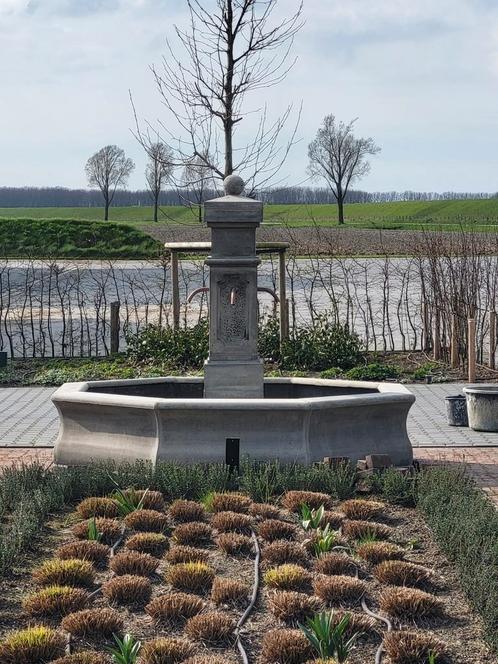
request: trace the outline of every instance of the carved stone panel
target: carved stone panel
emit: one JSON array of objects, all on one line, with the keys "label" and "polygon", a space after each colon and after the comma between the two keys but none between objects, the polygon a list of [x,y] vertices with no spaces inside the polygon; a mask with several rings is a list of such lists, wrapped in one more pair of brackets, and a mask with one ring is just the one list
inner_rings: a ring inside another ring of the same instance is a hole
[{"label": "carved stone panel", "polygon": [[218,288],[218,304],[219,308],[218,315],[217,337],[219,341],[225,344],[236,344],[240,342],[247,341],[249,337],[249,318],[248,313],[247,290],[249,282],[238,275],[232,274],[226,274],[221,277],[217,284]]}]

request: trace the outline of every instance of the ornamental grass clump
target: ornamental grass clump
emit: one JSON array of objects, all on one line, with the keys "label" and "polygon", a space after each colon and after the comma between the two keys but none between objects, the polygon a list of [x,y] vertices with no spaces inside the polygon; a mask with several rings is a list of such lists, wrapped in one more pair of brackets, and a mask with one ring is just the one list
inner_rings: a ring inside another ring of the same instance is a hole
[{"label": "ornamental grass clump", "polygon": [[168,637],[158,638],[152,641],[144,643],[140,651],[140,664],[177,664],[183,661],[192,654],[194,649],[192,645],[183,639]]},{"label": "ornamental grass clump", "polygon": [[221,550],[228,555],[249,554],[252,548],[252,542],[251,538],[241,534],[232,532],[222,534],[217,538],[216,543]]},{"label": "ornamental grass clump", "polygon": [[344,553],[329,552],[324,554],[317,559],[314,564],[314,570],[320,574],[327,575],[340,575],[345,574],[354,575],[356,571],[356,566],[353,559],[351,557]]},{"label": "ornamental grass clump", "polygon": [[281,501],[283,506],[290,511],[297,513],[301,511],[302,505],[307,505],[310,509],[314,509],[316,510],[323,506],[325,510],[332,508],[332,499],[328,494],[309,491],[297,491],[293,490],[285,493]]},{"label": "ornamental grass clump", "polygon": [[184,664],[226,664],[226,660],[222,657],[214,655],[200,655],[189,658],[182,663]]},{"label": "ornamental grass clump", "polygon": [[155,556],[161,556],[169,549],[169,542],[167,537],[163,533],[145,532],[140,532],[130,537],[125,544],[126,549],[137,551],[141,553],[146,553]]},{"label": "ornamental grass clump", "polygon": [[342,526],[342,531],[344,535],[350,539],[356,540],[360,540],[363,538],[371,538],[377,540],[381,540],[388,539],[392,534],[392,529],[386,525],[371,521],[359,520],[345,520]]},{"label": "ornamental grass clump", "polygon": [[262,641],[261,659],[266,664],[304,664],[313,657],[313,651],[310,644],[301,630],[297,629],[274,629],[266,633]]},{"label": "ornamental grass clump", "polygon": [[58,548],[55,553],[56,557],[60,559],[79,559],[89,561],[99,567],[103,567],[107,566],[110,554],[110,547],[97,541],[85,540],[76,540],[63,545]]},{"label": "ornamental grass clump", "polygon": [[227,604],[236,606],[247,602],[250,590],[247,584],[235,579],[216,577],[213,582],[211,593],[211,600],[217,605]]},{"label": "ornamental grass clump", "polygon": [[116,576],[105,582],[102,586],[102,594],[112,603],[121,605],[142,606],[149,601],[152,593],[152,586],[149,580],[143,576],[126,574],[121,576]]},{"label": "ornamental grass clump", "polygon": [[208,524],[201,522],[188,522],[177,526],[174,531],[173,536],[174,541],[182,545],[197,546],[205,544],[210,542],[212,538],[212,529]]},{"label": "ornamental grass clump", "polygon": [[242,494],[228,492],[226,493],[215,493],[209,494],[206,501],[208,510],[215,513],[229,511],[247,514],[252,504],[251,498]]},{"label": "ornamental grass clump", "polygon": [[141,509],[161,511],[165,510],[165,501],[162,493],[158,491],[152,491],[148,489],[127,489],[122,492],[125,497],[126,497],[135,505],[141,505]]},{"label": "ornamental grass clump", "polygon": [[203,505],[195,501],[179,499],[174,501],[169,508],[169,516],[177,523],[184,523],[194,521],[203,521],[206,517],[206,511]]},{"label": "ornamental grass clump", "polygon": [[52,585],[28,596],[23,602],[23,607],[27,614],[33,617],[40,617],[63,616],[82,609],[88,605],[89,601],[89,596],[87,592],[79,588],[64,586]]},{"label": "ornamental grass clump", "polygon": [[92,585],[95,577],[95,573],[93,565],[88,561],[77,559],[52,559],[46,561],[33,572],[33,580],[40,585],[77,586],[87,587]]},{"label": "ornamental grass clump", "polygon": [[278,591],[271,594],[269,598],[269,608],[273,615],[278,619],[289,624],[296,624],[303,621],[312,616],[322,608],[322,603],[318,598],[294,591]]},{"label": "ornamental grass clump", "polygon": [[156,510],[146,509],[140,509],[132,512],[127,515],[124,520],[127,527],[135,531],[163,533],[168,529],[168,517],[163,513]]},{"label": "ornamental grass clump", "polygon": [[159,564],[159,560],[148,554],[130,550],[121,552],[112,558],[110,565],[111,570],[117,575],[131,575],[148,576],[152,574],[156,571]]},{"label": "ornamental grass clump", "polygon": [[328,526],[332,529],[337,530],[342,527],[342,524],[344,520],[344,515],[339,512],[330,510],[326,510],[323,514],[321,522],[321,526],[324,527]]},{"label": "ornamental grass clump", "polygon": [[414,588],[398,587],[394,587],[385,589],[381,594],[379,600],[379,606],[382,612],[392,616],[403,618],[415,618],[439,615],[442,613],[442,605],[439,599],[435,596],[429,593]]},{"label": "ornamental grass clump", "polygon": [[111,664],[111,659],[107,655],[94,651],[81,651],[83,652],[74,653],[60,658],[50,663],[53,664]]},{"label": "ornamental grass clump", "polygon": [[258,525],[258,533],[261,538],[266,541],[271,542],[278,540],[290,540],[294,538],[296,534],[296,530],[294,525],[284,521],[273,519],[267,519]]},{"label": "ornamental grass clump", "polygon": [[96,539],[90,536],[93,530],[92,526],[95,526],[95,530],[101,535],[100,540],[102,543],[113,544],[120,538],[122,529],[120,522],[116,519],[102,518],[93,518],[86,521],[83,521],[73,526],[72,531],[73,535],[78,539],[83,540]]},{"label": "ornamental grass clump", "polygon": [[62,621],[62,628],[73,636],[78,637],[87,637],[91,638],[100,637],[110,637],[114,634],[120,634],[123,628],[123,619],[119,613],[113,609],[109,608],[96,608],[92,609],[87,609],[67,615]]},{"label": "ornamental grass clump", "polygon": [[368,541],[359,544],[356,548],[356,554],[362,559],[370,563],[375,564],[388,560],[398,560],[404,557],[404,551],[402,548],[395,544],[384,542]]},{"label": "ornamental grass clump", "polygon": [[277,519],[281,517],[282,513],[278,507],[269,503],[252,503],[249,509],[249,514],[254,517],[258,519]]},{"label": "ornamental grass clump", "polygon": [[344,614],[339,621],[334,620],[334,616],[333,612],[321,612],[312,617],[307,619],[306,625],[300,627],[316,654],[325,662],[330,658],[335,662],[341,664],[347,660],[353,649],[359,634],[357,633],[348,633],[350,621],[350,617],[348,613]]},{"label": "ornamental grass clump", "polygon": [[104,497],[88,497],[80,502],[77,507],[76,510],[79,516],[84,519],[95,517],[100,517],[115,518],[119,515],[118,507],[115,501],[110,498]]},{"label": "ornamental grass clump", "polygon": [[156,624],[169,625],[175,625],[183,622],[201,612],[204,607],[204,602],[197,596],[181,592],[174,592],[154,598],[145,608],[147,614],[150,615]]},{"label": "ornamental grass clump", "polygon": [[385,651],[389,657],[391,664],[425,664],[431,662],[439,662],[444,660],[447,653],[447,648],[446,644],[429,633],[416,631],[406,631],[394,631],[385,635],[383,645]]},{"label": "ornamental grass clump", "polygon": [[337,575],[333,576],[321,576],[314,580],[313,585],[314,594],[328,604],[333,605],[343,603],[358,602],[366,591],[367,587],[365,581],[350,576],[342,575]]},{"label": "ornamental grass clump", "polygon": [[229,615],[218,611],[210,611],[212,612],[201,613],[189,619],[185,628],[186,633],[191,639],[202,642],[203,644],[217,646],[228,644],[234,639],[235,622]]},{"label": "ornamental grass clump", "polygon": [[168,570],[166,577],[167,582],[169,582],[173,588],[180,590],[198,593],[207,593],[211,588],[215,575],[214,571],[211,567],[204,563],[198,562],[187,562],[174,565]]},{"label": "ornamental grass clump", "polygon": [[289,563],[304,565],[309,564],[309,557],[306,550],[300,544],[283,540],[278,540],[267,545],[263,548],[262,555],[263,562],[273,565],[279,565]]},{"label": "ornamental grass clump", "polygon": [[203,563],[207,563],[209,556],[209,551],[204,550],[189,546],[176,545],[168,551],[165,557],[168,562],[173,565],[181,563],[196,562]]},{"label": "ornamental grass clump", "polygon": [[412,586],[416,587],[426,585],[430,580],[432,576],[430,570],[418,565],[409,562],[394,560],[387,560],[377,565],[373,570],[373,574],[376,579],[382,583],[400,586]]},{"label": "ornamental grass clump", "polygon": [[340,507],[341,511],[345,514],[348,519],[353,520],[368,520],[376,517],[381,514],[385,507],[383,503],[377,501],[358,499],[351,499],[343,502]]},{"label": "ornamental grass clump", "polygon": [[264,577],[265,585],[272,589],[297,591],[302,590],[308,587],[311,581],[311,574],[304,568],[294,564],[285,564],[269,570],[265,572]]},{"label": "ornamental grass clump", "polygon": [[335,609],[332,613],[332,624],[337,625],[347,613],[349,619],[345,634],[351,634],[358,633],[365,634],[373,631],[377,631],[379,624],[377,620],[363,613],[358,613],[351,611],[339,610]]},{"label": "ornamental grass clump", "polygon": [[219,533],[234,532],[249,534],[251,531],[253,524],[253,518],[245,514],[229,511],[225,511],[223,512],[219,512],[214,514],[211,520],[211,524]]},{"label": "ornamental grass clump", "polygon": [[25,629],[12,632],[5,637],[0,643],[0,661],[3,664],[32,664],[40,662],[48,662],[64,654],[66,643],[66,638],[62,633],[44,626],[35,626]]}]

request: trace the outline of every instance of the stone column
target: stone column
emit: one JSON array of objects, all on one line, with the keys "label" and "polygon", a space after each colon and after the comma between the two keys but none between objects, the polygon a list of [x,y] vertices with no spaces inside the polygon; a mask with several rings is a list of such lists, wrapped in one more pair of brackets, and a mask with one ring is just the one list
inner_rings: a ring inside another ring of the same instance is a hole
[{"label": "stone column", "polygon": [[260,261],[256,254],[256,228],[261,224],[263,216],[263,203],[241,196],[245,184],[239,176],[231,175],[224,181],[226,196],[205,202],[205,221],[212,230],[212,244],[211,255],[205,260],[210,269],[210,347],[209,358],[205,365],[204,398],[262,398],[264,367],[257,350],[258,320],[257,293],[257,268]]}]

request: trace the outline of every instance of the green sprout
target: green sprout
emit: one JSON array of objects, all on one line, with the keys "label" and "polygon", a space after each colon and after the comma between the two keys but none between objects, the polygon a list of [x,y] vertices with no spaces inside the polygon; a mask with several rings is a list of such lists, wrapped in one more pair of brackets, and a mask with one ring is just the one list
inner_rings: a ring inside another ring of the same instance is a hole
[{"label": "green sprout", "polygon": [[142,509],[147,494],[150,489],[146,489],[140,499],[139,499],[137,491],[131,490],[124,492],[120,487],[117,482],[113,479],[111,475],[108,475],[110,479],[116,488],[111,497],[116,503],[121,516],[125,516],[137,510]]},{"label": "green sprout", "polygon": [[104,534],[98,530],[95,516],[88,522],[88,527],[87,540],[93,541],[100,542]]},{"label": "green sprout", "polygon": [[111,654],[112,658],[113,664],[135,664],[138,660],[138,655],[141,648],[141,642],[137,640],[130,634],[125,634],[122,640],[115,633],[113,636],[117,646],[107,648],[107,651]]},{"label": "green sprout", "polygon": [[314,552],[316,557],[320,557],[322,555],[331,551],[336,544],[337,538],[337,532],[330,529],[330,524],[327,524],[325,528],[316,530],[317,538],[313,545]]},{"label": "green sprout", "polygon": [[321,659],[334,658],[340,664],[346,661],[350,654],[360,633],[356,632],[347,639],[347,633],[351,618],[350,614],[346,613],[337,624],[334,624],[334,616],[333,612],[322,612],[317,614],[312,618],[308,618],[305,626],[299,625],[300,628],[317,654]]},{"label": "green sprout", "polygon": [[318,529],[323,518],[324,513],[325,509],[322,504],[318,509],[311,509],[305,502],[301,506],[301,524],[305,531]]}]

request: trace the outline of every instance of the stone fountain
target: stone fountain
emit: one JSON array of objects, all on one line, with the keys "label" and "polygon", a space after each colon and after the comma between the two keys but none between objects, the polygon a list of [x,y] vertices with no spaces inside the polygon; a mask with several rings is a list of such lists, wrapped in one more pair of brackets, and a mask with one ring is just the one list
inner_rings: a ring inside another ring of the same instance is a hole
[{"label": "stone fountain", "polygon": [[395,465],[408,465],[412,460],[412,450],[406,429],[407,415],[415,397],[400,384],[294,378],[264,379],[263,366],[257,350],[257,277],[256,230],[263,220],[263,203],[242,196],[244,185],[240,177],[232,175],[225,182],[225,196],[205,202],[205,221],[212,230],[212,250],[206,262],[210,270],[210,347],[204,378],[184,377],[66,383],[55,392],[52,399],[60,415],[60,431],[55,447],[55,461],[60,464],[75,465],[97,460],[133,461],[137,459],[188,462],[220,462],[237,463],[240,457],[312,463],[327,457],[348,457],[354,461],[374,453],[388,454]]}]

